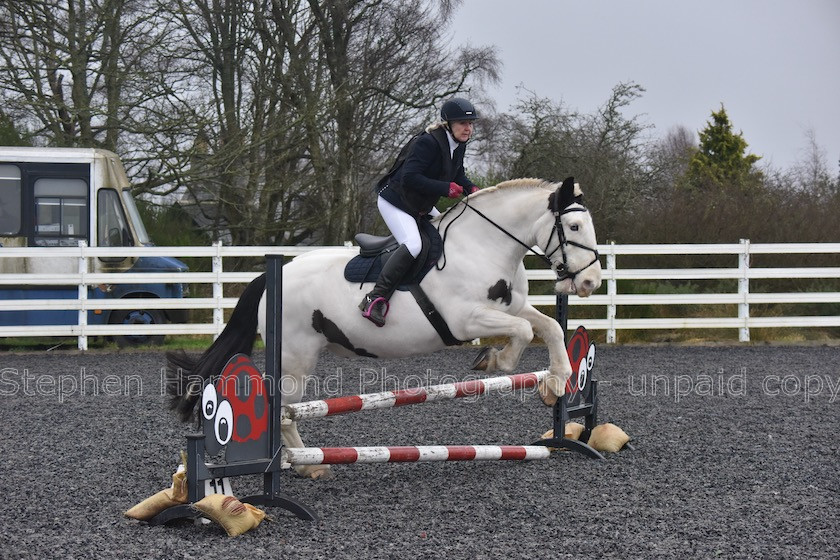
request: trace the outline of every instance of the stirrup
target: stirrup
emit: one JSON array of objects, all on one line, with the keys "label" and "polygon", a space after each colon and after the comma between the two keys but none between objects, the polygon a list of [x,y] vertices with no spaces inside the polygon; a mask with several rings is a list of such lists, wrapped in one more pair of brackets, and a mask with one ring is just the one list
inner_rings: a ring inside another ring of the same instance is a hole
[{"label": "stirrup", "polygon": [[390,305],[387,299],[381,296],[373,297],[368,293],[358,307],[362,310],[362,316],[375,324],[379,327],[385,326],[385,318],[389,310]]}]

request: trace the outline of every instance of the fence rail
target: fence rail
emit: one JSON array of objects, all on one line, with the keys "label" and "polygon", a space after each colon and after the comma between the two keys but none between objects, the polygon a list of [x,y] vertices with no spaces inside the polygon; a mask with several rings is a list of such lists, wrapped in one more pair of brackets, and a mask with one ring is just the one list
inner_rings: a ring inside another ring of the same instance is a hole
[{"label": "fence rail", "polygon": [[[840,304],[840,291],[782,292],[750,292],[750,282],[757,280],[790,279],[826,279],[829,286],[840,287],[840,266],[752,267],[750,261],[754,255],[840,255],[840,243],[754,244],[742,239],[738,244],[625,245],[608,244],[597,247],[602,255],[604,293],[597,293],[586,299],[570,296],[571,306],[601,306],[607,311],[601,317],[582,320],[589,330],[605,330],[607,343],[617,342],[617,331],[637,329],[737,329],[740,341],[750,341],[750,328],[840,327],[840,315],[753,316],[749,306],[759,304]],[[237,297],[224,297],[224,284],[250,282],[259,272],[225,272],[223,260],[239,257],[261,257],[267,254],[280,254],[292,257],[321,247],[235,247],[216,244],[206,247],[90,248],[85,246],[60,248],[1,248],[0,258],[24,257],[78,259],[78,272],[66,274],[0,274],[0,290],[24,286],[72,285],[78,287],[78,299],[0,300],[0,311],[41,310],[74,310],[78,312],[78,323],[70,325],[46,326],[0,326],[0,337],[77,337],[79,349],[86,350],[89,336],[196,334],[218,335],[224,327],[224,310],[235,307]],[[157,256],[211,258],[212,271],[162,274],[150,273],[88,273],[91,258]],[[151,309],[208,309],[213,311],[213,321],[200,323],[148,325],[89,325],[86,318],[89,310],[135,309],[144,305]],[[206,284],[212,286],[212,297],[193,297],[181,299],[87,299],[87,287],[103,284],[154,283]],[[730,280],[737,283],[737,290],[718,293],[619,293],[619,281],[654,281],[687,282],[693,280]],[[620,318],[618,308],[643,305],[678,305],[737,306],[737,315],[713,317]],[[734,259],[729,267],[665,268],[618,268],[617,257],[650,256],[730,255]],[[526,274],[530,282],[554,280],[550,269],[529,269]],[[535,294],[532,288],[528,301],[535,306],[555,306],[555,296]]]}]

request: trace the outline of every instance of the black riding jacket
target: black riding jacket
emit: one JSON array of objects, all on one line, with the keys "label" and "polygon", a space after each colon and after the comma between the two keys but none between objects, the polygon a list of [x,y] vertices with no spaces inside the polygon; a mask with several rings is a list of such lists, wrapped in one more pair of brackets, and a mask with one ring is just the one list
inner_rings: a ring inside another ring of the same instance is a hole
[{"label": "black riding jacket", "polygon": [[468,192],[474,185],[465,175],[463,163],[466,144],[460,143],[450,158],[450,149],[446,130],[441,127],[428,132],[423,133],[414,139],[403,164],[381,180],[378,189],[379,195],[392,204],[413,216],[420,216],[429,213],[440,197],[448,196],[450,183],[454,182],[462,186]]}]

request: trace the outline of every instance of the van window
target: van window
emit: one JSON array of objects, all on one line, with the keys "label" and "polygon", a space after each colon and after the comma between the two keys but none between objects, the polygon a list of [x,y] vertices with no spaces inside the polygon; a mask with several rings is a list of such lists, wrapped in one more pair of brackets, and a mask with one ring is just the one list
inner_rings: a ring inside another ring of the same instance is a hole
[{"label": "van window", "polygon": [[22,214],[21,209],[21,175],[20,170],[17,166],[9,165],[0,165],[0,236],[4,236],[19,235],[21,228],[21,218]]},{"label": "van window", "polygon": [[98,246],[103,247],[126,247],[134,245],[129,226],[121,204],[121,200],[117,191],[112,189],[103,189],[98,192]]},{"label": "van window", "polygon": [[138,237],[137,241],[141,245],[151,245],[151,241],[135,202],[129,190],[121,191],[124,205],[128,213],[129,219],[134,224],[134,229]]},{"label": "van window", "polygon": [[41,178],[34,182],[35,213],[35,246],[77,246],[79,241],[88,241],[88,216],[87,183],[80,179]]}]

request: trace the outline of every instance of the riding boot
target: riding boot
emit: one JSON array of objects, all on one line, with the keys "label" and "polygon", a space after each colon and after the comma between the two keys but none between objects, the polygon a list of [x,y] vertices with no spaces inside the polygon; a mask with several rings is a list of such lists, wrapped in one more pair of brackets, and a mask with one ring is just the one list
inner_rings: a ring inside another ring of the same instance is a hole
[{"label": "riding boot", "polygon": [[401,245],[387,261],[384,265],[373,290],[368,293],[358,307],[362,310],[363,316],[371,321],[379,327],[384,326],[389,307],[388,301],[405,275],[413,265],[415,258],[405,245]]}]

